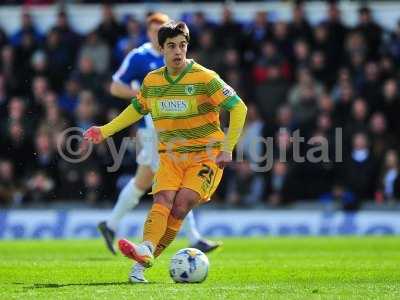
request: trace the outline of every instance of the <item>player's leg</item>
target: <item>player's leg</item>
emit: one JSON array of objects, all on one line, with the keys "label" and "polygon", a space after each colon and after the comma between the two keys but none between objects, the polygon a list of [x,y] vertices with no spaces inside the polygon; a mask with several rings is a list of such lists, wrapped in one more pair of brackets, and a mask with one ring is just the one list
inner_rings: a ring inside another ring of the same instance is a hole
[{"label": "player's leg", "polygon": [[204,238],[200,233],[198,230],[195,218],[192,210],[187,215],[185,219],[183,227],[185,235],[186,235],[189,240],[191,248],[195,248],[200,250],[205,253],[211,252],[212,251],[216,249],[223,244],[221,243],[223,242],[209,240]]},{"label": "player's leg", "polygon": [[159,241],[155,250],[154,255],[157,257],[168,247],[175,238],[180,229],[184,219],[187,215],[200,201],[200,195],[196,192],[190,189],[182,188],[177,192],[167,223],[167,227],[164,234]]},{"label": "player's leg", "polygon": [[137,157],[138,168],[134,177],[121,191],[118,197],[118,199],[108,220],[103,222],[99,223],[98,228],[104,239],[109,250],[115,255],[114,242],[115,233],[122,218],[132,209],[138,204],[141,197],[151,186],[153,179],[155,170],[158,168],[158,162],[159,158],[157,152],[156,139],[154,130],[149,128],[140,128],[138,131],[137,138],[138,144],[142,147]]},{"label": "player's leg", "polygon": [[118,227],[119,223],[124,216],[128,212],[136,206],[139,202],[140,197],[151,187],[152,181],[154,174],[149,166],[143,165],[139,165],[136,174],[121,191],[118,197],[118,199],[108,220],[107,221],[107,226],[115,231]]},{"label": "player's leg", "polygon": [[[201,202],[209,201],[212,195],[215,191],[222,177],[223,170],[218,168],[218,167],[215,163],[215,158],[218,152],[213,150],[211,153],[206,152],[206,153],[193,154],[192,160],[198,162],[186,169],[185,175],[186,175],[182,183],[182,186],[198,192],[200,196]],[[214,242],[202,239],[195,244],[191,246],[205,252],[209,252],[219,247],[223,243],[219,242]],[[189,213],[187,222],[193,221],[192,226],[195,226],[195,220]]]},{"label": "player's leg", "polygon": [[153,253],[160,240],[165,233],[170,222],[170,213],[173,206],[176,191],[171,191],[165,190],[159,192],[154,195],[154,201],[144,225],[143,242],[137,245],[127,240],[123,239],[119,241],[119,248],[124,255],[138,262],[146,267],[151,267],[153,263]]},{"label": "player's leg", "polygon": [[148,215],[144,228],[143,242],[137,245],[127,240],[123,239],[119,241],[119,246],[122,253],[126,256],[136,261],[129,275],[129,280],[133,283],[148,283],[144,276],[145,268],[152,266],[153,260],[153,254],[155,246],[167,229],[169,219],[169,215],[176,192],[174,191],[161,191],[154,195],[154,203]]},{"label": "player's leg", "polygon": [[149,166],[143,165],[139,165],[135,177],[130,180],[121,191],[118,197],[117,203],[116,203],[108,220],[99,223],[98,228],[104,239],[109,250],[114,254],[116,254],[114,247],[114,241],[115,233],[122,218],[139,203],[140,198],[151,185],[154,174]]},{"label": "player's leg", "polygon": [[129,281],[133,283],[148,283],[148,282],[144,276],[144,272],[146,268],[142,265],[141,264],[136,262],[132,267],[131,271],[129,275]]},{"label": "player's leg", "polygon": [[183,227],[184,233],[189,240],[190,244],[196,244],[202,238],[200,233],[198,230],[193,211],[190,211],[187,215],[184,222]]}]

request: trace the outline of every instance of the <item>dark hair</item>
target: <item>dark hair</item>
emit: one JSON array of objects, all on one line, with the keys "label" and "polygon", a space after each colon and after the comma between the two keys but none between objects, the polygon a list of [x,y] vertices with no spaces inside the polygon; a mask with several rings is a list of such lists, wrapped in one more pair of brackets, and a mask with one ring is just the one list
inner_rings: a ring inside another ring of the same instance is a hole
[{"label": "dark hair", "polygon": [[370,14],[371,12],[370,8],[366,6],[362,6],[364,7],[360,7],[358,10],[358,13],[361,14]]},{"label": "dark hair", "polygon": [[165,42],[168,38],[173,38],[179,35],[183,35],[188,43],[190,39],[189,30],[187,26],[184,22],[178,21],[180,22],[173,21],[171,21],[161,26],[158,32],[158,42],[162,49]]}]

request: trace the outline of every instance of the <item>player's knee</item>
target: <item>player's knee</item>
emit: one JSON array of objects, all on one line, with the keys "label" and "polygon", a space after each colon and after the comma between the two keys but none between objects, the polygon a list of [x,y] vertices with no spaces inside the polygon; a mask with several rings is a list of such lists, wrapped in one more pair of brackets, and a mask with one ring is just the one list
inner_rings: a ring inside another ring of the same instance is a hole
[{"label": "player's knee", "polygon": [[175,202],[171,210],[171,213],[173,217],[183,220],[188,213],[191,209],[190,205],[187,203],[182,203],[184,202],[177,203]]},{"label": "player's knee", "polygon": [[169,191],[163,191],[156,193],[154,196],[154,203],[158,203],[158,204],[162,205],[171,209],[173,205],[174,199],[174,195]]},{"label": "player's knee", "polygon": [[198,204],[199,198],[198,194],[192,191],[186,190],[181,190],[176,197],[171,210],[171,214],[176,218],[180,219],[184,219],[185,217],[190,211],[192,209]]},{"label": "player's knee", "polygon": [[135,183],[137,187],[138,188],[144,191],[151,187],[152,183],[152,180],[154,175],[150,168],[146,166],[140,166],[137,171],[135,178]]}]

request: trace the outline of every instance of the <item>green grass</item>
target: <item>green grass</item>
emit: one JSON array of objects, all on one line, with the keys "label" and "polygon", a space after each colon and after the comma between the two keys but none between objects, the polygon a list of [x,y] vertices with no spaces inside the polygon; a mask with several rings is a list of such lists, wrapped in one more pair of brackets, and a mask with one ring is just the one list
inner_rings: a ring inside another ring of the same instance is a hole
[{"label": "green grass", "polygon": [[157,261],[154,267],[145,274],[152,283],[135,285],[127,283],[127,277],[131,264],[129,260],[121,256],[113,257],[105,249],[100,240],[80,241],[0,241],[0,299],[194,299],[322,299],[346,299],[350,298],[365,299],[400,299],[400,237],[347,237],[343,238],[282,238],[226,239],[224,249],[209,255],[211,269],[207,280],[200,284],[174,284],[168,276],[168,260],[175,251],[186,246],[186,242],[182,240],[174,243]]}]

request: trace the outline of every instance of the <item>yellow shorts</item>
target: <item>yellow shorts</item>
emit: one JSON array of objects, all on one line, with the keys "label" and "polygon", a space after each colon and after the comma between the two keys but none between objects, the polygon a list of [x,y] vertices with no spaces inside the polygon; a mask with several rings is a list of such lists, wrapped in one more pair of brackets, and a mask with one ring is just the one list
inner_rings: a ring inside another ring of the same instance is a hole
[{"label": "yellow shorts", "polygon": [[218,167],[215,162],[215,158],[219,151],[220,150],[214,150],[210,152],[195,152],[182,154],[173,152],[165,153],[160,153],[160,165],[155,175],[152,190],[152,195],[163,190],[174,190],[176,191],[182,188],[187,188],[193,190],[199,194],[202,201],[209,201],[211,196],[215,191],[222,178],[223,170]]}]

